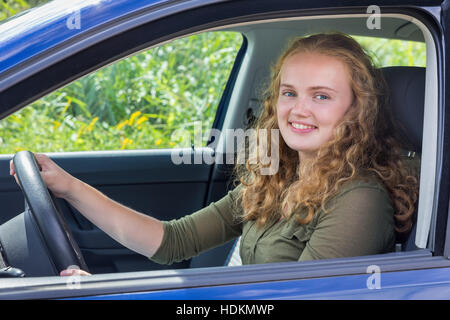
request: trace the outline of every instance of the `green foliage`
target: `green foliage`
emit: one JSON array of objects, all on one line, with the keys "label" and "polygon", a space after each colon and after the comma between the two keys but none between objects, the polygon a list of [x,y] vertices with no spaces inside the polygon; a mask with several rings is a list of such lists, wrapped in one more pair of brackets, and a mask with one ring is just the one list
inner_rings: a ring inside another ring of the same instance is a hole
[{"label": "green foliage", "polygon": [[239,33],[223,32],[209,32],[180,39],[125,59],[106,67],[46,96],[0,122],[0,152],[5,153],[13,153],[25,149],[41,152],[160,148],[171,148],[175,146],[190,146],[192,141],[183,140],[183,135],[176,136],[177,130],[184,129],[194,137],[194,124],[201,123],[204,137],[202,143],[207,139],[207,130],[211,128],[219,101],[238,51],[242,43],[242,37]]},{"label": "green foliage", "polygon": [[391,66],[415,66],[426,67],[426,43],[409,41],[373,38],[369,37],[363,37],[355,36],[354,38],[364,47],[376,65],[380,67]]}]

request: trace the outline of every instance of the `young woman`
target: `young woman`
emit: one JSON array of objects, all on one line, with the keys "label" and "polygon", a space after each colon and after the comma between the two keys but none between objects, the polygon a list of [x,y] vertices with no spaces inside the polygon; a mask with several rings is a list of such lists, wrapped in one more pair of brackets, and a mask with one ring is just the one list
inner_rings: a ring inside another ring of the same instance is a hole
[{"label": "young woman", "polygon": [[[278,170],[271,175],[261,174],[262,163],[249,163],[236,167],[235,173],[240,185],[220,200],[199,211],[178,220],[163,222],[123,206],[64,171],[45,155],[35,154],[42,169],[42,177],[55,196],[64,198],[92,222],[125,246],[158,262],[167,264],[189,258],[241,235],[240,255],[244,264],[319,259],[375,254],[392,251],[395,244],[396,233],[406,232],[410,229],[418,188],[417,180],[400,158],[400,146],[393,130],[395,126],[389,112],[386,85],[382,76],[356,41],[350,37],[339,33],[313,35],[295,40],[280,58],[273,70],[271,83],[266,93],[263,110],[254,128],[258,130],[278,129],[280,134]],[[77,270],[64,270],[61,275],[87,274]],[[11,175],[16,175],[11,163]]]}]

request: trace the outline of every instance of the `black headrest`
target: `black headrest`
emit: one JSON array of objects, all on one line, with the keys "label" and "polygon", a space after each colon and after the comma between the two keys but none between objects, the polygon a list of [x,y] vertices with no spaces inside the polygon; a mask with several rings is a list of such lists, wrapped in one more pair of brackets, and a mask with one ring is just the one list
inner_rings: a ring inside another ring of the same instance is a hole
[{"label": "black headrest", "polygon": [[391,101],[391,106],[395,120],[399,123],[412,146],[416,150],[408,150],[411,151],[420,152],[422,147],[422,136],[423,128],[424,106],[425,78],[425,68],[419,67],[405,67],[386,67],[381,69],[390,89]]}]

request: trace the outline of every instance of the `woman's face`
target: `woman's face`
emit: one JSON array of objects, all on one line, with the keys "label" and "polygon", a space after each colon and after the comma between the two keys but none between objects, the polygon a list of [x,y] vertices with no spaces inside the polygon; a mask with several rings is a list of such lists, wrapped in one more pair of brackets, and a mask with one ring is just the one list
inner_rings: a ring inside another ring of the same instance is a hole
[{"label": "woman's face", "polygon": [[279,128],[282,136],[287,145],[294,150],[298,151],[300,157],[311,155],[323,144],[333,138],[333,131],[353,102],[353,95],[351,87],[349,74],[345,65],[338,59],[321,54],[305,52],[295,54],[287,58],[281,68],[280,88],[277,106],[277,116]]}]

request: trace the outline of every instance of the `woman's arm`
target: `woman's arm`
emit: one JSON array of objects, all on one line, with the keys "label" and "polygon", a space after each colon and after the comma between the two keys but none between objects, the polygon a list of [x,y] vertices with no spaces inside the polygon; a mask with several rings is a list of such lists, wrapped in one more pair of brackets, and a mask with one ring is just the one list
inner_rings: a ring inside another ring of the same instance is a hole
[{"label": "woman's arm", "polygon": [[118,242],[136,252],[151,258],[160,246],[163,236],[163,226],[161,221],[133,210],[120,204],[109,198],[94,188],[83,182],[77,179],[73,178],[74,180],[69,190],[64,198],[75,208],[89,220]]},{"label": "woman's arm", "polygon": [[[160,246],[163,236],[163,226],[161,221],[135,211],[120,204],[110,199],[94,188],[79,180],[72,176],[61,168],[47,156],[42,154],[35,154],[36,159],[41,168],[41,175],[47,186],[56,196],[66,200],[89,220],[118,242],[134,251],[151,258]],[[10,174],[15,176],[17,182],[16,174],[11,160],[10,167]]]}]

